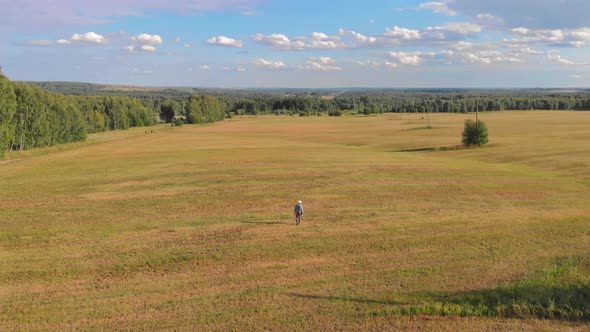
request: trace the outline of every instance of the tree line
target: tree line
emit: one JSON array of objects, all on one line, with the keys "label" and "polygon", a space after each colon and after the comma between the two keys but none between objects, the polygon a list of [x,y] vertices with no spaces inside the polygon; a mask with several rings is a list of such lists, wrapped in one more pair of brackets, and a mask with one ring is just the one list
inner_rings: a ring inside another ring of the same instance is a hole
[{"label": "tree line", "polygon": [[[35,86],[19,82],[13,82],[0,73],[0,159],[8,150],[23,150],[85,140],[88,133],[155,125],[161,121],[160,116],[166,106],[177,102],[169,100],[157,100],[131,98],[126,96],[82,95],[68,95],[47,91]],[[224,105],[217,97],[197,95],[192,95],[183,102],[187,122],[197,124],[223,120],[226,115]]]}]

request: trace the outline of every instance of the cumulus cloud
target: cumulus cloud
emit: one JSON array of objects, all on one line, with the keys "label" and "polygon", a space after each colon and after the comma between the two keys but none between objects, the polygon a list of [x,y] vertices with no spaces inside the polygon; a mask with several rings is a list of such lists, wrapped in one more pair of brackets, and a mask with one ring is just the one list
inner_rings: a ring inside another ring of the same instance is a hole
[{"label": "cumulus cloud", "polygon": [[301,50],[305,48],[305,43],[302,41],[292,41],[286,36],[282,34],[271,34],[269,35],[257,34],[251,37],[254,41],[262,45],[268,46],[274,49],[281,50]]},{"label": "cumulus cloud", "polygon": [[385,37],[404,40],[416,40],[421,38],[422,36],[420,32],[420,31],[411,29],[401,28],[397,26],[392,27],[394,28],[386,28],[386,32],[384,34]]},{"label": "cumulus cloud", "polygon": [[60,39],[56,41],[59,45],[60,44],[64,45],[71,44],[71,41],[64,39]]},{"label": "cumulus cloud", "polygon": [[336,66],[336,60],[330,57],[309,57],[304,65],[300,65],[298,68],[302,70],[313,71],[327,72],[328,71],[341,71],[343,68]]},{"label": "cumulus cloud", "polygon": [[576,29],[531,29],[523,27],[517,27],[510,30],[512,34],[516,36],[515,38],[505,38],[504,41],[510,44],[543,44],[556,47],[569,47],[578,48],[585,47],[587,42],[590,42],[590,28],[585,27]]},{"label": "cumulus cloud", "polygon": [[340,43],[340,38],[336,36],[329,36],[324,33],[318,32],[313,32],[308,40],[309,48],[318,49],[332,49],[343,48],[344,44]]},{"label": "cumulus cloud", "polygon": [[152,53],[156,51],[156,48],[154,46],[148,45],[141,45],[140,48],[142,51]]},{"label": "cumulus cloud", "polygon": [[252,64],[256,65],[257,66],[266,68],[271,69],[285,69],[287,66],[284,62],[280,61],[272,61],[261,58],[257,58],[257,59],[252,60]]},{"label": "cumulus cloud", "polygon": [[368,37],[362,34],[355,31],[349,30],[339,29],[339,35],[342,36],[350,37],[354,38],[357,42],[364,45],[368,44],[372,44],[376,42],[378,38],[374,37]]},{"label": "cumulus cloud", "polygon": [[80,34],[76,34],[72,35],[70,41],[75,42],[80,42],[96,44],[105,44],[106,40],[104,36],[96,33],[94,32],[85,32],[87,33]]},{"label": "cumulus cloud", "polygon": [[210,68],[208,65],[203,65],[199,66],[199,69],[203,71],[207,71],[211,69]]},{"label": "cumulus cloud", "polygon": [[226,47],[230,47],[239,48],[243,47],[243,43],[242,41],[231,38],[224,36],[217,36],[211,38],[207,40],[208,45],[213,45]]},{"label": "cumulus cloud", "polygon": [[455,32],[462,35],[470,35],[481,32],[481,26],[477,24],[468,22],[451,22],[441,27],[442,30],[446,30],[448,31]]},{"label": "cumulus cloud", "polygon": [[347,46],[341,42],[339,36],[330,36],[321,32],[313,32],[307,37],[299,37],[292,39],[282,34],[273,34],[269,35],[257,34],[251,37],[253,40],[259,44],[267,46],[277,50],[282,50],[286,51],[291,50],[320,49],[325,49],[323,50],[344,48]]},{"label": "cumulus cloud", "polygon": [[142,45],[155,45],[162,44],[163,42],[162,38],[158,35],[152,35],[145,33],[144,33],[130,37],[130,41],[136,42]]},{"label": "cumulus cloud", "polygon": [[590,41],[590,28],[586,27],[583,28],[575,29],[570,32],[569,35],[570,35],[572,39],[580,41]]},{"label": "cumulus cloud", "polygon": [[376,70],[391,70],[396,68],[400,66],[396,63],[389,61],[384,61],[366,60],[364,61],[356,61],[356,64],[364,68],[366,68]]},{"label": "cumulus cloud", "polygon": [[449,4],[446,2],[426,2],[428,3],[423,3],[419,5],[418,9],[428,9],[434,11],[432,12],[443,14],[449,16],[454,16],[458,15],[456,11],[449,8]]},{"label": "cumulus cloud", "polygon": [[566,59],[562,57],[558,54],[548,54],[547,57],[550,61],[557,64],[566,65],[571,65],[575,64],[573,61]]},{"label": "cumulus cloud", "polygon": [[388,55],[396,60],[400,63],[406,65],[410,65],[415,66],[419,65],[422,61],[421,57],[419,57],[425,53],[422,52],[417,51],[419,52],[389,52]]},{"label": "cumulus cloud", "polygon": [[428,27],[422,30],[410,29],[398,26],[388,27],[380,36],[368,36],[357,31],[351,30],[347,30],[342,28],[338,30],[338,35],[331,35],[321,32],[313,32],[308,36],[291,38],[283,34],[275,34],[265,35],[260,33],[252,36],[252,40],[261,45],[267,46],[275,50],[290,51],[297,51],[313,49],[320,50],[327,50],[350,49],[367,47],[370,48],[389,48],[409,44],[417,45],[422,44],[426,45],[432,42],[439,42],[445,40],[459,40],[464,39],[468,36],[481,32],[482,28],[479,24],[468,22],[452,22],[440,27]]},{"label": "cumulus cloud", "polygon": [[122,47],[122,50],[129,53],[144,52],[149,53],[153,53],[157,51],[156,47],[155,47],[151,45],[141,45],[139,46],[130,45]]},{"label": "cumulus cloud", "polygon": [[517,51],[519,53],[525,54],[536,55],[545,54],[545,52],[540,50],[532,49],[529,47],[525,47],[527,48],[522,48]]}]

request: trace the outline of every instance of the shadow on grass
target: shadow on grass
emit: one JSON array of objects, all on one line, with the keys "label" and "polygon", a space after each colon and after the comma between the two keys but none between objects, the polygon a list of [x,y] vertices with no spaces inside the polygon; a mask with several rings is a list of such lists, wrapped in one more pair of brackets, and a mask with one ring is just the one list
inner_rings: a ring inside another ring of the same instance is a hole
[{"label": "shadow on grass", "polygon": [[590,259],[582,260],[570,258],[563,261],[553,268],[533,275],[513,285],[486,290],[481,290],[456,294],[416,294],[420,297],[428,299],[424,304],[396,307],[370,313],[371,316],[399,315],[430,315],[453,316],[482,316],[491,317],[555,319],[573,321],[590,321]]},{"label": "shadow on grass", "polygon": [[467,147],[463,145],[456,145],[458,146],[438,147],[425,147],[421,148],[407,149],[396,150],[393,152],[424,152],[445,151],[449,151],[456,150],[467,149]]},{"label": "shadow on grass", "polygon": [[404,303],[393,301],[384,301],[368,299],[353,298],[347,297],[324,296],[307,294],[288,293],[289,296],[299,298],[318,300],[340,301],[349,302],[355,302],[369,304],[375,304],[398,305],[404,305],[409,303]]}]

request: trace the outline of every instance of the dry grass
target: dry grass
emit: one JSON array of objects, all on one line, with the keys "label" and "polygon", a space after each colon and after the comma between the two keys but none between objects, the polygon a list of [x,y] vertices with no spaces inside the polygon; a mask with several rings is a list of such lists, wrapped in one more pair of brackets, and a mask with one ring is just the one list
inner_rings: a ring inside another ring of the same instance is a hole
[{"label": "dry grass", "polygon": [[[389,329],[488,330],[589,329],[586,323],[544,320],[462,317],[371,315],[416,303],[427,303],[429,292],[456,294],[488,289],[517,282],[531,273],[551,267],[557,258],[590,255],[590,112],[506,112],[481,115],[490,130],[490,147],[481,149],[423,152],[398,152],[404,150],[456,146],[466,115],[431,114],[432,129],[423,129],[425,122],[419,115],[327,118],[258,117],[237,119],[202,127],[157,128],[154,132],[134,131],[95,138],[95,142],[33,153],[0,166],[0,330],[115,330],[255,330],[385,330]],[[292,210],[295,199],[303,199],[306,211],[300,227],[293,226]]]}]

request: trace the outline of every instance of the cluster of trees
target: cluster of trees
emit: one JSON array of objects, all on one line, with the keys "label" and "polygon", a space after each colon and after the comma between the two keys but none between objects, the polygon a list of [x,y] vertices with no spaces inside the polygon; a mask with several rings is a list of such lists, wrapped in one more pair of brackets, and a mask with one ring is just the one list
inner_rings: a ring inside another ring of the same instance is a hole
[{"label": "cluster of trees", "polygon": [[127,97],[97,96],[69,96],[70,99],[74,106],[81,111],[86,122],[86,128],[89,133],[109,130],[126,129],[133,127],[151,126],[157,123],[157,112],[152,108],[138,100]]},{"label": "cluster of trees", "polygon": [[0,158],[6,151],[15,149],[22,150],[34,147],[45,146],[84,140],[86,136],[86,124],[82,113],[70,97],[46,92],[38,88],[28,86],[21,83],[13,83],[0,74]]},{"label": "cluster of trees", "polygon": [[36,86],[18,82],[13,82],[0,73],[0,159],[9,150],[21,150],[85,140],[88,133],[155,125],[159,121],[158,116],[167,122],[176,121],[176,113],[184,116],[187,121],[194,124],[207,123],[223,120],[226,116],[226,105],[216,97],[204,95],[192,95],[180,101],[163,99],[159,97],[155,99],[140,99],[117,95],[66,95],[47,91]]},{"label": "cluster of trees", "polygon": [[20,150],[86,140],[87,133],[109,130],[122,129],[137,126],[147,126],[157,123],[156,113],[140,101],[126,97],[94,96],[67,96],[62,94],[48,92],[40,88],[22,83],[9,81],[4,75],[0,74],[0,158],[9,150]]},{"label": "cluster of trees", "polygon": [[186,120],[190,123],[194,124],[209,123],[223,120],[226,116],[224,104],[217,99],[216,97],[204,95],[192,95],[189,99],[186,109]]}]

